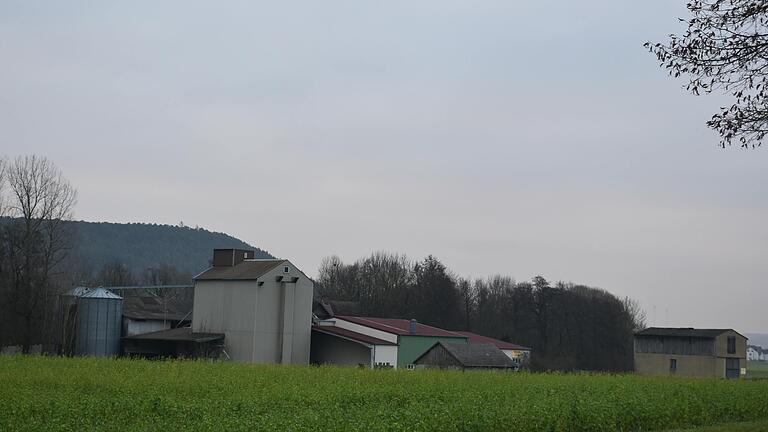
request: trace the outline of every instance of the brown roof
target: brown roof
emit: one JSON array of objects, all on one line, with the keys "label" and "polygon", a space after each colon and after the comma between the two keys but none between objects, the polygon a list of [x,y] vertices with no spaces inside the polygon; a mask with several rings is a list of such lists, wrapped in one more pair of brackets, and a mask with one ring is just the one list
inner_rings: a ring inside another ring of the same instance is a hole
[{"label": "brown roof", "polygon": [[371,345],[387,345],[391,346],[396,344],[391,342],[369,336],[349,330],[334,326],[322,325],[316,325],[312,327],[312,331],[328,334]]},{"label": "brown roof", "polygon": [[276,259],[258,259],[256,260],[246,260],[234,266],[221,266],[211,267],[195,277],[194,280],[254,280],[287,261],[286,260]]},{"label": "brown roof", "polygon": [[[386,332],[399,335],[411,335],[410,330],[410,320],[404,319],[375,318],[371,317],[338,316],[334,317]],[[452,337],[465,339],[467,337],[458,333],[419,323],[417,323],[415,336]]]},{"label": "brown roof", "polygon": [[159,320],[169,320],[174,321],[191,320],[191,312],[193,307],[193,303],[191,299],[177,299],[171,298],[164,300],[158,297],[150,296],[125,296],[123,299],[123,316],[132,319]]},{"label": "brown roof", "polygon": [[172,329],[164,330],[141,334],[125,337],[122,339],[139,340],[179,341],[185,341],[201,343],[223,340],[226,336],[222,333],[193,333],[191,327],[184,327]]},{"label": "brown roof", "polygon": [[469,343],[476,344],[491,344],[502,350],[526,350],[530,352],[531,348],[500,340],[480,335],[466,331],[457,331],[455,332],[465,336],[468,338]]},{"label": "brown roof", "polygon": [[707,329],[685,328],[669,328],[651,327],[634,334],[637,336],[666,337],[706,338],[712,339],[726,332],[735,331],[731,329]]}]

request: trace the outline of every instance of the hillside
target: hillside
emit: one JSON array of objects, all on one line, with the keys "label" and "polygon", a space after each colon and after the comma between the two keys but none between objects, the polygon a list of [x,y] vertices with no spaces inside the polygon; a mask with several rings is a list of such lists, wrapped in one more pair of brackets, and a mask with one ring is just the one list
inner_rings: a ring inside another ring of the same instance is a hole
[{"label": "hillside", "polygon": [[273,258],[269,253],[224,233],[212,232],[205,229],[165,225],[134,223],[125,224],[117,223],[75,221],[71,222],[78,235],[73,255],[80,264],[91,271],[97,271],[107,263],[118,262],[128,267],[134,275],[140,275],[148,269],[164,265],[174,266],[180,272],[194,275],[208,267],[213,248],[244,248],[256,250],[256,258]]}]

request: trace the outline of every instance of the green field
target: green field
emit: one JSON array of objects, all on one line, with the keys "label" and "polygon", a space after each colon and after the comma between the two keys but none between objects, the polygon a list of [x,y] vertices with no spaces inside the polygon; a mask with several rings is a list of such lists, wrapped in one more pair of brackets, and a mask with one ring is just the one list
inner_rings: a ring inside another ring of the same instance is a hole
[{"label": "green field", "polygon": [[768,378],[768,362],[747,362],[747,378]]},{"label": "green field", "polygon": [[86,359],[0,356],[0,431],[44,430],[48,431],[115,430],[152,431],[310,430],[415,431],[640,431],[677,429],[737,422],[768,421],[768,380],[729,381],[712,379],[646,378],[633,376],[537,374],[515,373],[371,370],[327,367],[295,367],[198,362]]}]

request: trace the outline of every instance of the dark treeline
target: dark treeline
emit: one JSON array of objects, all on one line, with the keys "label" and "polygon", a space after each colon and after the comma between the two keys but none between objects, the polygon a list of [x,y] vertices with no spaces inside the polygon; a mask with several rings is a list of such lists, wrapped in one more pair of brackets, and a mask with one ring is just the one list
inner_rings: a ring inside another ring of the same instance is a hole
[{"label": "dark treeline", "polygon": [[604,290],[565,282],[551,283],[539,275],[529,282],[515,282],[512,278],[498,275],[482,279],[470,280],[456,276],[432,255],[414,263],[403,255],[377,253],[351,264],[344,264],[337,256],[323,259],[317,283],[320,294],[327,299],[359,302],[362,315],[414,319],[424,323],[452,330],[467,330],[533,348],[532,369],[624,371],[632,369],[634,331],[644,326],[644,315],[636,302],[628,298],[620,299]]}]

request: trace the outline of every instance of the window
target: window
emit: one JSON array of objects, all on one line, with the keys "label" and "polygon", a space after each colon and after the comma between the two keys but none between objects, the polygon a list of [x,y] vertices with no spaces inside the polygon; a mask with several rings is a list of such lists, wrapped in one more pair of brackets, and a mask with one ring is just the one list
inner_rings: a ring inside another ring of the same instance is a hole
[{"label": "window", "polygon": [[415,364],[408,364],[407,367],[408,370],[414,370],[415,368]]},{"label": "window", "polygon": [[735,354],[736,352],[736,337],[734,336],[728,336],[727,341],[727,353],[730,354]]},{"label": "window", "polygon": [[670,373],[672,374],[676,373],[677,367],[677,359],[670,359]]},{"label": "window", "polygon": [[290,269],[289,266],[284,266],[283,272],[285,273],[289,273]]}]

